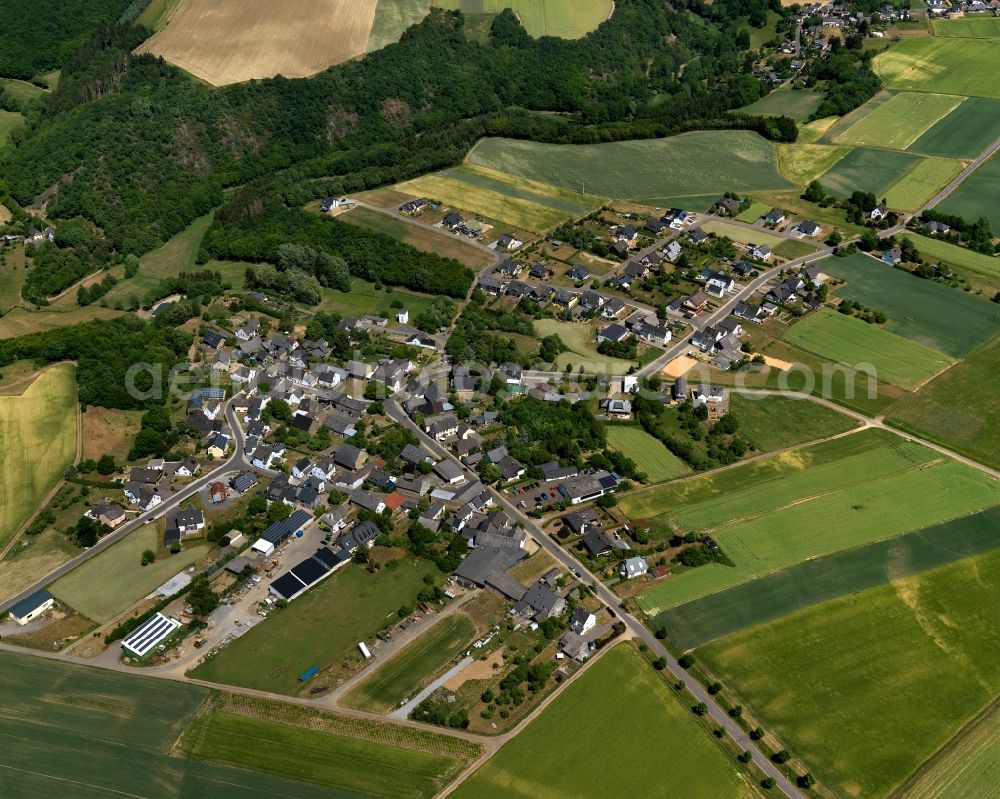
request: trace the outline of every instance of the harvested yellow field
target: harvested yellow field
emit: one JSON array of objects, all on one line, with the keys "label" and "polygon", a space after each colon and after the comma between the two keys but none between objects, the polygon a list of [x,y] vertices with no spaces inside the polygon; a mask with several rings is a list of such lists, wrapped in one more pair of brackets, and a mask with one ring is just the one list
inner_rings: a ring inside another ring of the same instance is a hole
[{"label": "harvested yellow field", "polygon": [[798,140],[803,143],[812,143],[816,141],[826,133],[840,118],[835,116],[815,120],[800,127]]},{"label": "harvested yellow field", "polygon": [[301,77],[313,75],[332,65],[361,55],[365,52],[378,0],[330,0],[320,3],[303,0],[285,0],[277,6],[272,0],[182,0],[165,26],[142,45],[137,51],[152,53],[214,85],[223,85],[272,76]]},{"label": "harvested yellow field", "polygon": [[796,143],[777,145],[779,168],[784,176],[801,185],[805,185],[819,177],[827,171],[850,151],[851,147]]}]

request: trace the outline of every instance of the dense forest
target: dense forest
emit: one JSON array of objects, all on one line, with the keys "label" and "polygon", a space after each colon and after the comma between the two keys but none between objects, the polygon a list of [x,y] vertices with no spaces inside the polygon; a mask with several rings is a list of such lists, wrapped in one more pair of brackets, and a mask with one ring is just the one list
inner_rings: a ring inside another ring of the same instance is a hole
[{"label": "dense forest", "polygon": [[0,76],[29,80],[38,75],[58,68],[66,62],[71,53],[88,42],[95,32],[117,21],[130,4],[131,0],[4,0],[0,5]]}]

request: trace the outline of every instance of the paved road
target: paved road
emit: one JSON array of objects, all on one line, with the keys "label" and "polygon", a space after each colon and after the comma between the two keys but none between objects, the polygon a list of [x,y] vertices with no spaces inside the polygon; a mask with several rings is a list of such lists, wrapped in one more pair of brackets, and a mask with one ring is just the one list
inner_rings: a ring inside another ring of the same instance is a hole
[{"label": "paved road", "polygon": [[226,403],[226,416],[232,430],[232,436],[235,448],[231,456],[215,468],[193,481],[153,508],[100,539],[96,544],[58,567],[44,577],[14,596],[0,602],[0,611],[9,609],[12,605],[44,587],[106,549],[133,531],[158,518],[196,493],[205,486],[227,472],[249,468],[243,453],[244,436],[232,406],[233,400],[244,392],[240,391]]},{"label": "paved road", "polygon": [[[521,512],[513,503],[491,488],[495,503],[506,511],[511,518],[521,522],[526,530],[555,561],[593,587],[599,597],[617,616],[634,636],[647,645],[652,652],[666,660],[668,670],[678,679],[686,679],[686,672],[648,628],[632,615],[621,609],[619,598],[601,582],[591,576],[585,567],[537,526],[535,520]],[[754,763],[763,774],[774,779],[777,787],[789,798],[802,799],[802,794],[760,750],[734,719],[730,718],[703,686],[693,680],[686,680],[687,689],[693,698],[693,703],[704,703],[708,708],[708,715],[714,722],[723,727],[739,748],[752,754]],[[397,396],[384,401],[384,410],[389,417],[410,429],[419,437],[423,446],[440,458],[447,459],[458,465],[470,479],[476,479],[476,475],[404,414],[397,401],[405,397]]]},{"label": "paved road", "polygon": [[441,686],[458,674],[469,665],[474,662],[474,658],[467,656],[458,663],[428,685],[405,704],[389,713],[388,717],[394,719],[406,719],[412,711],[416,709],[419,704]]},{"label": "paved road", "polygon": [[1000,139],[997,139],[979,156],[974,160],[942,190],[924,205],[916,215],[918,215],[925,210],[932,209],[957,189],[959,185],[988,160],[1000,149]]}]

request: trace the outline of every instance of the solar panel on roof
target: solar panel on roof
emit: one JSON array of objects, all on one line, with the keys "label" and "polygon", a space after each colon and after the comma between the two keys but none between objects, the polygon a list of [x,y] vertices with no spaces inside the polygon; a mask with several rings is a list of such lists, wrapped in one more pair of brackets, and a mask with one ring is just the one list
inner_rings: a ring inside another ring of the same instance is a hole
[{"label": "solar panel on roof", "polygon": [[307,586],[291,572],[286,572],[271,583],[271,589],[287,600],[293,597],[303,590]]},{"label": "solar panel on roof", "polygon": [[329,548],[323,547],[318,549],[313,557],[321,561],[329,568],[333,568],[337,563],[336,555]]},{"label": "solar panel on roof", "polygon": [[316,582],[326,574],[329,570],[324,564],[310,557],[292,568],[291,573],[297,577],[308,586]]}]

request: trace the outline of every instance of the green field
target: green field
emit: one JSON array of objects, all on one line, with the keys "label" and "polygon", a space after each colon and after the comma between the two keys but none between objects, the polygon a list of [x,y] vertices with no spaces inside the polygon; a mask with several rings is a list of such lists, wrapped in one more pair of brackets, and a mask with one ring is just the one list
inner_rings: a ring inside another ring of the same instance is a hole
[{"label": "green field", "polygon": [[909,146],[908,150],[935,156],[970,159],[976,157],[1000,136],[1000,102],[983,98],[973,97],[966,99],[953,111],[938,122]]},{"label": "green field", "polygon": [[778,172],[774,146],[755,133],[744,131],[701,131],[660,139],[627,141],[590,145],[561,145],[497,138],[485,138],[466,157],[471,163],[578,191],[584,190],[602,196],[631,199],[654,205],[663,205],[671,198],[716,195],[726,191],[750,192],[756,190],[793,188]]},{"label": "green field", "polygon": [[881,380],[907,390],[912,390],[951,364],[952,360],[938,351],[853,317],[829,309],[806,315],[790,327],[785,335],[785,339],[797,346],[838,363],[846,364],[853,369],[871,374]]},{"label": "green field", "polygon": [[[464,165],[435,173],[421,176],[397,185],[396,190],[415,196],[422,196],[525,230],[537,233],[545,232],[568,220],[581,216],[602,205],[603,199],[478,166]],[[489,235],[497,235],[504,231],[496,230]]]},{"label": "green field", "polygon": [[952,268],[975,284],[980,283],[990,288],[996,287],[1000,281],[1000,258],[983,254],[969,249],[952,244],[944,240],[928,236],[907,234],[906,237],[910,239],[924,258],[932,261],[937,261]]},{"label": "green field", "polygon": [[309,782],[350,792],[354,795],[381,797],[388,799],[430,799],[445,785],[458,764],[453,758],[412,749],[398,748],[263,719],[258,719],[214,709],[197,717],[185,737],[185,751],[191,756],[212,762],[250,769],[292,779],[307,777]]},{"label": "green field", "polygon": [[19,113],[15,112],[0,110],[0,153],[5,149],[11,135],[14,130],[22,125],[24,121],[24,117]]},{"label": "green field", "polygon": [[757,102],[739,109],[740,113],[768,116],[786,116],[799,120],[806,120],[814,113],[819,106],[823,98],[822,92],[807,90],[794,90],[781,88],[771,92]]},{"label": "green field", "polygon": [[956,176],[960,173],[963,167],[960,161],[951,159],[927,158],[918,163],[886,191],[885,198],[889,208],[905,211],[915,211],[921,208]]},{"label": "green field", "polygon": [[[109,621],[207,553],[210,545],[201,542],[185,547],[180,554],[171,554],[163,549],[163,522],[148,524],[130,533],[119,541],[48,586],[53,595],[88,618],[102,623]],[[148,548],[159,554],[155,562],[146,566],[141,565],[142,553]]]},{"label": "green field", "polygon": [[987,40],[938,37],[904,39],[874,58],[873,67],[887,88],[958,95],[1000,98],[1000,54],[996,42]]},{"label": "green field", "polygon": [[0,530],[0,550],[4,547],[37,509],[41,501],[62,476],[64,471],[76,458],[77,424],[75,367],[67,362],[45,369],[20,395],[0,396]]},{"label": "green field", "polygon": [[954,96],[923,93],[900,93],[872,110],[836,138],[837,144],[862,145],[891,149],[905,149],[931,127],[959,105],[963,98]]},{"label": "green field", "polygon": [[[802,240],[786,239],[773,249],[774,255],[791,260],[815,253],[818,247],[809,240]],[[825,234],[821,233],[819,238],[823,238]]]},{"label": "green field", "polygon": [[398,301],[409,310],[411,321],[434,302],[433,297],[398,289],[378,289],[372,284],[357,278],[351,278],[351,291],[345,292],[326,287],[321,289],[321,303],[316,307],[318,311],[339,313],[343,315],[358,316],[373,314],[394,318],[397,308],[392,304]]},{"label": "green field", "polygon": [[995,788],[1000,770],[1000,704],[995,703],[990,709],[966,727],[926,764],[920,770],[917,776],[907,783],[904,790],[907,799],[979,799],[989,795]]},{"label": "green field", "polygon": [[587,373],[623,373],[633,366],[633,362],[602,355],[597,350],[596,333],[599,327],[588,323],[570,322],[547,318],[534,321],[535,333],[541,338],[548,335],[557,334],[569,349],[558,356],[556,362],[557,368],[564,372],[569,364],[575,371],[582,365]]},{"label": "green field", "polygon": [[[732,760],[633,649],[623,644],[606,653],[522,731],[454,791],[454,799],[536,799],[540,797],[577,797],[584,799],[611,797],[683,797],[687,799],[729,799],[751,795],[751,790],[736,771]],[[669,754],[670,765],[659,768],[650,765],[658,753]]]},{"label": "green field", "polygon": [[833,257],[819,261],[824,272],[846,281],[847,285],[837,287],[836,292],[840,297],[855,300],[871,308],[885,312],[889,318],[887,329],[896,334],[938,350],[954,358],[960,357],[1000,331],[1000,322],[995,320],[996,306],[983,299],[947,286],[920,279],[863,254],[857,254],[841,258]]},{"label": "green field", "polygon": [[1000,407],[996,401],[995,380],[990,379],[1000,373],[1000,336],[988,344],[972,352],[963,360],[913,394],[904,398],[890,409],[889,418],[892,424],[944,445],[995,468],[1000,468]]},{"label": "green field", "polygon": [[1000,233],[1000,178],[1000,158],[993,156],[969,177],[934,209],[945,213],[957,215],[970,220],[974,220],[984,216],[990,219],[994,234]]},{"label": "green field", "polygon": [[[205,680],[285,694],[295,694],[303,689],[297,677],[312,666],[338,667],[347,660],[356,663],[362,658],[355,648],[358,642],[370,639],[387,621],[396,618],[396,609],[413,601],[423,584],[423,576],[436,573],[436,567],[430,562],[413,563],[408,560],[393,569],[380,569],[375,575],[358,566],[349,567],[328,578],[230,644],[191,672],[191,676]],[[313,679],[314,683],[325,678],[322,672]]]},{"label": "green field", "polygon": [[528,33],[533,37],[552,36],[568,39],[580,38],[594,29],[608,18],[613,8],[612,0],[583,0],[577,3],[566,0],[434,0],[434,6],[450,9],[457,9],[467,13],[497,13],[509,8],[515,13]]},{"label": "green field", "polygon": [[919,156],[903,152],[857,147],[834,164],[832,168],[819,178],[820,182],[827,191],[839,197],[848,197],[856,190],[874,193],[880,200],[890,186],[908,171],[916,166]]},{"label": "green field", "polygon": [[763,452],[780,450],[844,432],[857,426],[856,422],[847,416],[815,402],[782,395],[762,396],[735,392],[730,393],[730,411],[739,421],[739,430],[752,444],[756,450]]},{"label": "green field", "polygon": [[1000,505],[990,509],[873,544],[808,561],[768,576],[689,602],[658,615],[653,626],[666,627],[673,642],[682,650],[687,650],[785,616],[798,610],[872,588],[997,548],[1000,544],[997,533],[1000,522]]},{"label": "green field", "polygon": [[403,32],[413,25],[418,23],[428,14],[431,4],[430,0],[378,0],[366,50],[372,52],[393,43],[398,42]]},{"label": "green field", "polygon": [[781,172],[792,181],[804,186],[829,170],[840,160],[850,152],[852,148],[835,146],[824,144],[796,143],[794,144],[778,144],[778,159]]},{"label": "green field", "polygon": [[752,224],[771,209],[770,205],[759,202],[752,202],[742,212],[735,217],[738,221],[750,224]]},{"label": "green field", "polygon": [[58,797],[62,799],[103,799],[107,797],[142,797],[148,799],[274,799],[281,796],[302,799],[357,799],[357,794],[172,755],[172,746],[208,695],[205,689],[172,681],[126,674],[0,651],[0,730],[4,743],[0,757],[3,793],[7,797]]},{"label": "green field", "polygon": [[22,80],[0,78],[0,89],[9,96],[13,98],[20,103],[31,103],[40,98],[47,93],[45,90],[30,83]]},{"label": "green field", "polygon": [[746,244],[750,243],[767,245],[775,249],[789,239],[764,230],[751,228],[720,220],[711,220],[701,225],[705,232],[714,234],[720,237],[727,237],[736,242]]},{"label": "green field", "polygon": [[476,631],[469,617],[461,613],[456,613],[440,621],[386,662],[375,667],[373,673],[348,692],[341,701],[344,705],[374,712],[385,712],[398,706],[402,700],[412,697],[428,684],[445,666],[471,643]]},{"label": "green field", "polygon": [[338,216],[339,221],[347,222],[380,232],[419,249],[455,259],[472,269],[481,270],[493,262],[493,255],[452,235],[408,222],[400,217],[359,206],[349,212]]},{"label": "green field", "polygon": [[646,475],[651,483],[663,482],[690,472],[690,468],[659,441],[639,426],[610,425],[606,428],[609,447],[622,453],[635,461],[638,469]]},{"label": "green field", "polygon": [[694,478],[625,497],[620,506],[632,517],[655,518],[672,531],[712,533],[734,565],[708,564],[661,581],[637,599],[642,610],[651,615],[813,558],[889,538],[991,507],[1000,501],[1000,486],[982,473],[894,436],[890,440],[867,431],[746,464],[717,475]]},{"label": "green field", "polygon": [[820,784],[837,795],[877,799],[885,796],[942,746],[1000,692],[1000,638],[996,634],[996,609],[1000,604],[1000,549],[805,610],[699,649],[699,657],[793,752],[807,763]]},{"label": "green field", "polygon": [[933,20],[931,24],[935,37],[981,38],[1000,38],[1000,18],[980,16],[981,17],[968,16],[960,19],[942,20]]},{"label": "green field", "polygon": [[161,29],[166,23],[170,16],[176,8],[180,0],[152,0],[141,13],[136,20],[136,24],[141,25],[146,28],[155,32]]}]

